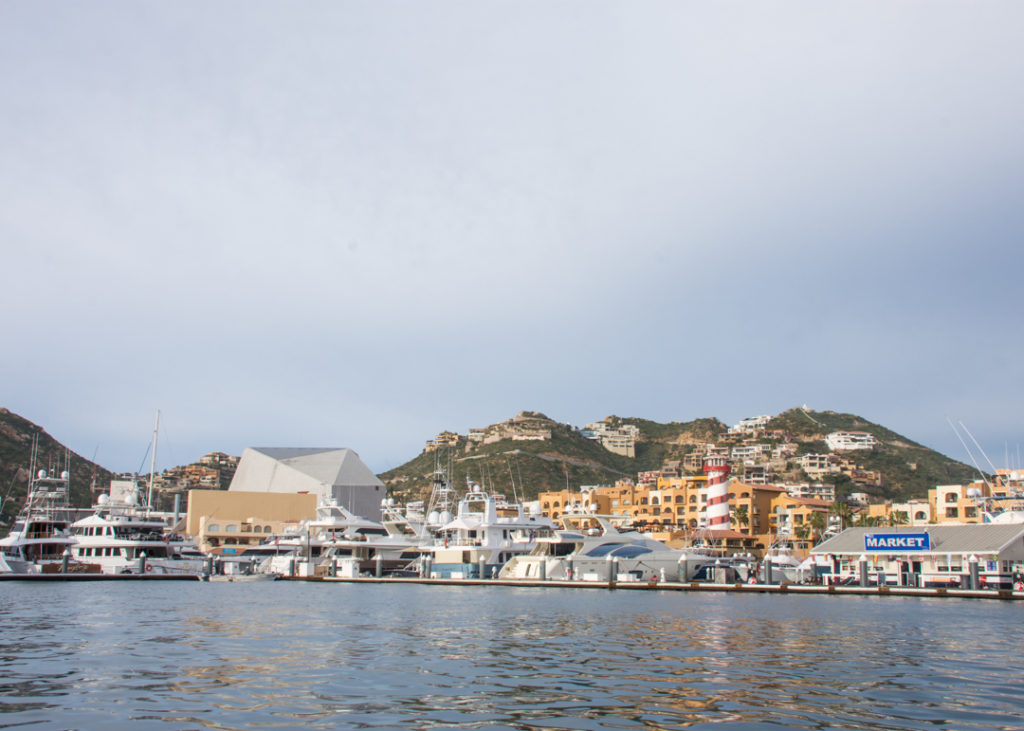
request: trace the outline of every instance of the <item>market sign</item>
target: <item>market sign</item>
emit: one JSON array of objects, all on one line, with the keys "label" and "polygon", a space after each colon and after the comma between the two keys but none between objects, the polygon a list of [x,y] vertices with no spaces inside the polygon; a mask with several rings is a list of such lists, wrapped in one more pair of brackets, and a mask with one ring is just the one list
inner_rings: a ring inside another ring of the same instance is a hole
[{"label": "market sign", "polygon": [[896,533],[890,534],[876,533],[864,535],[864,550],[869,551],[925,551],[930,550],[930,538],[928,533]]}]

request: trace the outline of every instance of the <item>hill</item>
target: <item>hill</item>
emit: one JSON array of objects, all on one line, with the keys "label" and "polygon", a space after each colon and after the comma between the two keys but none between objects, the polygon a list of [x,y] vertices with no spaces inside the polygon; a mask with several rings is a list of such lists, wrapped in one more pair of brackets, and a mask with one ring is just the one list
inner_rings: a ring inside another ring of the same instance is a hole
[{"label": "hill", "polygon": [[[419,498],[428,495],[433,473],[438,466],[443,467],[460,490],[470,478],[506,495],[533,498],[540,492],[598,484],[611,484],[621,478],[636,479],[639,472],[660,470],[665,461],[678,460],[711,444],[727,447],[758,442],[769,449],[790,443],[793,454],[789,461],[773,461],[777,481],[810,481],[794,459],[805,454],[830,454],[824,438],[832,431],[859,431],[873,434],[880,443],[874,450],[840,455],[849,462],[856,462],[858,482],[846,474],[829,475],[821,479],[835,484],[840,498],[856,491],[869,493],[880,499],[901,500],[927,496],[927,490],[938,484],[967,483],[976,476],[971,468],[856,415],[792,409],[770,419],[766,427],[755,434],[734,434],[717,418],[704,418],[686,422],[660,423],[640,418],[609,416],[602,421],[610,429],[636,428],[635,451],[633,458],[613,453],[578,429],[533,412],[524,412],[512,419],[476,431],[475,439],[449,433],[445,444],[379,476],[398,500]],[[866,475],[877,482],[861,480]]]},{"label": "hill", "polygon": [[[24,503],[27,490],[33,435],[39,434],[38,468],[54,472],[63,466],[66,447],[58,442],[43,429],[30,421],[4,408],[0,408],[0,493],[0,524],[8,525]],[[91,485],[95,479],[97,485],[105,487],[109,484],[111,472],[72,452],[70,458],[70,483],[72,504],[77,507],[89,507],[92,502]]]},{"label": "hill", "polygon": [[977,478],[978,474],[972,467],[949,458],[906,437],[856,415],[828,411],[818,412],[795,408],[778,415],[769,422],[768,429],[785,430],[799,446],[798,454],[829,451],[823,439],[828,433],[836,431],[857,431],[869,433],[878,440],[879,446],[870,451],[858,452],[852,455],[863,469],[881,472],[883,483],[879,486],[851,486],[848,478],[841,475],[834,480],[841,495],[857,489],[880,498],[903,500],[913,497],[925,497],[928,489],[941,484],[965,484]]}]

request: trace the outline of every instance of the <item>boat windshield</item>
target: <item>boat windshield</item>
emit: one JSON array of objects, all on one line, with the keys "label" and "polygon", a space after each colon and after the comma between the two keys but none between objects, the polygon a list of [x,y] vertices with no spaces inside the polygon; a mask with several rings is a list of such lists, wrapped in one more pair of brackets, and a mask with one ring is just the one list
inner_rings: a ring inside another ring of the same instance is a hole
[{"label": "boat windshield", "polygon": [[585,554],[585,555],[597,557],[604,556],[615,549],[625,545],[620,542],[615,542],[613,543],[604,543],[592,549]]},{"label": "boat windshield", "polygon": [[638,545],[626,545],[611,552],[611,555],[618,558],[634,558],[643,554],[652,553],[651,549]]}]

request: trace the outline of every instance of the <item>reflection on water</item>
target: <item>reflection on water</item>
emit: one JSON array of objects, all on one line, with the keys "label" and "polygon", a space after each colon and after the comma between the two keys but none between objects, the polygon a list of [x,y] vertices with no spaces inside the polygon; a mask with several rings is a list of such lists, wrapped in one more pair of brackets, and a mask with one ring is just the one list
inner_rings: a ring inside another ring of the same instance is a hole
[{"label": "reflection on water", "polygon": [[864,597],[805,597],[333,584],[273,583],[0,585],[0,728],[72,728],[271,729],[280,728],[659,729],[692,728],[714,723],[747,728],[924,728],[941,724],[956,728],[1019,727],[1019,605],[994,602]]}]

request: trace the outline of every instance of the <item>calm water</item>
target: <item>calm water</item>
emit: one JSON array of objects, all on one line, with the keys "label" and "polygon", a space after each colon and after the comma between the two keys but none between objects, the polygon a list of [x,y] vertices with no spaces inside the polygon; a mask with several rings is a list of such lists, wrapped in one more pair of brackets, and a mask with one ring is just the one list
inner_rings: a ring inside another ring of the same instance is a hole
[{"label": "calm water", "polygon": [[756,728],[1022,728],[1024,711],[1023,604],[986,601],[855,597],[740,596],[624,591],[276,583],[31,584],[0,583],[0,728],[69,729],[221,729],[340,728],[597,729]]}]

